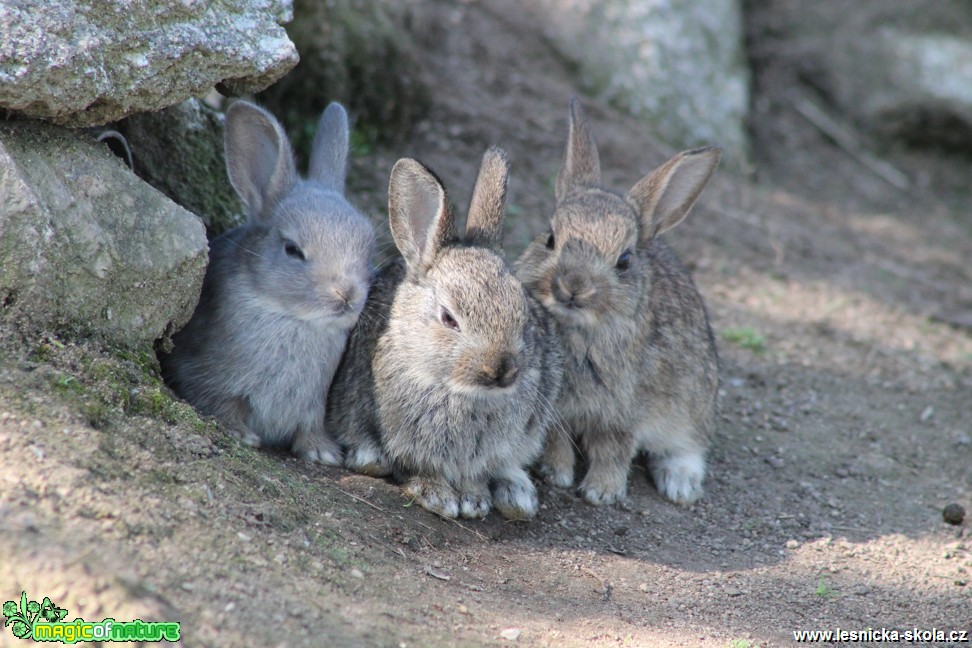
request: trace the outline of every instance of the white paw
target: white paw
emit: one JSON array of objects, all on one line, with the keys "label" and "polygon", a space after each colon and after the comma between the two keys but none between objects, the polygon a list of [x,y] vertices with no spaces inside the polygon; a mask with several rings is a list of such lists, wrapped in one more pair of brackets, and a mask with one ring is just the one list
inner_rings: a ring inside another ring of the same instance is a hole
[{"label": "white paw", "polygon": [[539,505],[535,486],[526,473],[522,471],[522,475],[516,475],[495,480],[493,488],[493,503],[496,509],[505,517],[512,520],[525,520],[533,518],[537,513]]},{"label": "white paw", "polygon": [[239,430],[228,430],[230,435],[240,440],[245,444],[252,447],[257,448],[262,447],[262,440],[260,436],[247,428]]},{"label": "white paw", "polygon": [[652,471],[657,489],[662,496],[677,504],[684,505],[692,504],[702,496],[703,492],[702,483],[705,477],[706,465],[704,457],[699,454],[689,454],[655,459]]},{"label": "white paw", "polygon": [[458,496],[449,484],[441,480],[419,477],[413,477],[406,484],[404,488],[406,494],[413,498],[424,508],[443,517],[455,518],[459,515],[460,505]]},{"label": "white paw", "polygon": [[304,460],[329,465],[339,466],[343,464],[343,454],[339,445],[322,430],[316,433],[310,434],[298,431],[291,448],[292,453]]},{"label": "white paw", "polygon": [[300,458],[307,461],[319,463],[326,465],[340,466],[344,463],[339,449],[335,450],[331,448],[318,447],[306,448],[298,450],[294,449],[294,454]]},{"label": "white paw", "polygon": [[587,502],[596,506],[616,503],[623,500],[626,496],[626,485],[620,489],[614,488],[608,488],[598,485],[588,485],[586,479],[577,490],[578,494]]},{"label": "white paw", "polygon": [[606,467],[591,466],[576,491],[585,501],[596,506],[616,503],[625,499],[627,493],[628,465],[613,463]]},{"label": "white paw", "polygon": [[488,513],[492,504],[491,499],[488,492],[468,492],[460,494],[460,513],[464,518],[477,519],[484,518]]},{"label": "white paw", "polygon": [[545,483],[560,488],[569,488],[573,483],[573,469],[556,468],[546,463],[541,463],[537,469],[539,474]]},{"label": "white paw", "polygon": [[347,468],[356,472],[375,477],[382,477],[392,474],[391,462],[385,453],[372,443],[366,443],[350,449],[344,464]]}]

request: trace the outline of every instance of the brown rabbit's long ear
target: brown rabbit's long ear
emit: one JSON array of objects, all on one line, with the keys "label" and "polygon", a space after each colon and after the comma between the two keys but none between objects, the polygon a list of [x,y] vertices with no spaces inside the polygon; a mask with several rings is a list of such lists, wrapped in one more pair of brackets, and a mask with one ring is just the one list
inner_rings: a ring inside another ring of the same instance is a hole
[{"label": "brown rabbit's long ear", "polygon": [[414,159],[404,158],[397,161],[392,170],[389,185],[389,219],[391,232],[398,248],[402,254],[410,272],[424,274],[432,264],[440,250],[445,244],[457,240],[451,207],[441,181],[432,171]]},{"label": "brown rabbit's long ear", "polygon": [[500,252],[502,248],[503,224],[505,215],[507,183],[509,170],[508,155],[501,149],[492,146],[484,155],[467,214],[465,238],[467,242]]},{"label": "brown rabbit's long ear", "polygon": [[575,186],[591,186],[599,184],[601,180],[601,173],[598,153],[594,139],[579,101],[574,96],[569,102],[569,133],[563,163],[557,175],[555,194],[557,202],[561,201]]},{"label": "brown rabbit's long ear", "polygon": [[267,218],[277,201],[293,188],[298,180],[291,146],[281,125],[270,113],[255,105],[244,101],[237,101],[227,110],[224,142],[225,146],[227,171],[231,183],[248,209],[251,218],[258,220]]},{"label": "brown rabbit's long ear", "polygon": [[679,224],[690,211],[718,165],[722,150],[713,146],[679,153],[638,182],[627,194],[627,198],[639,207],[641,221],[640,244],[645,244],[653,238]]},{"label": "brown rabbit's long ear", "polygon": [[308,170],[309,177],[325,187],[343,195],[346,177],[349,135],[348,116],[342,105],[336,102],[331,102],[321,116],[312,146]]}]

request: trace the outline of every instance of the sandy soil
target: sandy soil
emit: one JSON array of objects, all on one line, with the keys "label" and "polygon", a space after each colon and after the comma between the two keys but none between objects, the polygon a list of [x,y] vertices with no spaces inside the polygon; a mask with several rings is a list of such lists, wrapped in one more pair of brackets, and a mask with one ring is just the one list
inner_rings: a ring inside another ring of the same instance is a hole
[{"label": "sandy soil", "polygon": [[[972,531],[943,522],[942,508],[952,501],[972,510],[972,336],[958,322],[972,318],[972,220],[948,206],[960,199],[931,191],[895,192],[817,134],[803,130],[797,154],[808,178],[758,173],[758,183],[722,170],[686,222],[667,237],[691,267],[710,308],[723,360],[720,424],[703,501],[685,509],[661,500],[641,466],[632,470],[629,501],[616,507],[592,508],[571,493],[541,487],[541,515],[529,523],[442,520],[412,503],[390,482],[299,462],[288,455],[243,447],[166,394],[152,355],[111,353],[50,335],[26,338],[4,327],[0,341],[0,598],[49,597],[75,617],[180,621],[186,646],[790,646],[797,630],[972,630]],[[354,161],[350,181],[359,203],[380,213],[389,169],[399,154],[418,156],[438,171],[459,205],[466,205],[482,151],[492,142],[507,148],[513,161],[508,247],[512,258],[551,212],[571,87],[569,66],[546,46],[537,19],[506,0],[491,4],[442,2],[415,26],[426,34],[423,75],[437,86],[431,111],[402,151],[376,151]],[[624,190],[671,153],[644,126],[591,99],[586,101],[608,184]],[[781,152],[756,149],[756,168]],[[0,645],[23,645],[4,629]],[[817,191],[833,175],[839,187]]]}]

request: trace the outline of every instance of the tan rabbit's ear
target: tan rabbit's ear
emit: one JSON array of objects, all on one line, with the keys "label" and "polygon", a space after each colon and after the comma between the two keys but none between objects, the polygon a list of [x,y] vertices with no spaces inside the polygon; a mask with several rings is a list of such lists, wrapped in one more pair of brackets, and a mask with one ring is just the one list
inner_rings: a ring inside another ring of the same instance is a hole
[{"label": "tan rabbit's ear", "polygon": [[432,171],[414,159],[403,158],[396,163],[392,170],[389,185],[389,221],[392,234],[398,248],[402,254],[410,272],[424,274],[433,263],[441,248],[446,244],[457,240],[452,211],[442,183]]},{"label": "tan rabbit's ear", "polygon": [[562,166],[558,173],[555,190],[555,197],[558,202],[564,199],[574,187],[599,185],[601,179],[601,175],[598,151],[579,101],[575,97],[570,100],[569,109],[569,133]]},{"label": "tan rabbit's ear", "polygon": [[502,250],[503,224],[505,215],[507,183],[509,170],[509,162],[506,152],[496,147],[491,147],[484,155],[467,214],[465,240],[469,243],[489,248],[497,252]]},{"label": "tan rabbit's ear", "polygon": [[282,127],[271,114],[255,105],[244,101],[237,101],[226,111],[225,146],[227,171],[231,183],[248,209],[251,218],[258,219],[266,218],[278,201],[296,185],[298,178],[290,144]]},{"label": "tan rabbit's ear", "polygon": [[336,102],[331,102],[321,116],[312,146],[308,170],[309,177],[325,187],[343,195],[346,177],[349,135],[348,116],[342,105]]},{"label": "tan rabbit's ear", "polygon": [[681,152],[638,182],[627,194],[627,198],[639,207],[641,222],[640,245],[645,244],[653,238],[679,224],[690,211],[718,165],[721,155],[721,148],[709,147]]}]

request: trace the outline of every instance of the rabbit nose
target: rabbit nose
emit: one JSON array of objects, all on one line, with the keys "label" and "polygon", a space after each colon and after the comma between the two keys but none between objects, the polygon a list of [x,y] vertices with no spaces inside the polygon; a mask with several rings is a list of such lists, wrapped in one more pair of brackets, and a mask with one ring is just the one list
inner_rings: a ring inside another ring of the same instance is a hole
[{"label": "rabbit nose", "polygon": [[333,288],[333,292],[336,297],[344,303],[345,307],[350,306],[356,297],[356,291],[353,286],[347,285],[349,286],[339,286]]},{"label": "rabbit nose", "polygon": [[491,365],[488,364],[483,366],[480,372],[480,380],[483,385],[488,386],[502,388],[510,386],[516,379],[518,375],[518,368],[514,358],[507,353],[500,357],[499,361]]},{"label": "rabbit nose", "polygon": [[590,295],[593,291],[588,288],[584,279],[580,275],[572,274],[565,277],[561,276],[556,277],[552,285],[552,291],[556,300],[566,307],[581,307],[580,300]]}]

